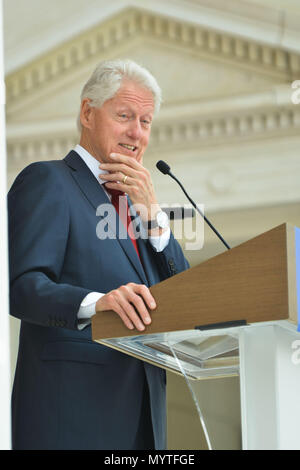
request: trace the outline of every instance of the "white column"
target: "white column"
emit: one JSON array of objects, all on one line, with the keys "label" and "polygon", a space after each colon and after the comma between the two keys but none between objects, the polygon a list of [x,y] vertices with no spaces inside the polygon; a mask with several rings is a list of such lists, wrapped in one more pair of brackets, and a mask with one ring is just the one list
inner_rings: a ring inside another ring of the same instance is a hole
[{"label": "white column", "polygon": [[5,96],[4,73],[3,42],[3,7],[2,0],[0,0],[0,302],[0,382],[0,450],[9,450],[11,447],[11,427],[10,404],[10,356],[9,333],[9,318],[8,295],[8,246],[7,233],[6,184],[6,147],[5,124]]},{"label": "white column", "polygon": [[299,357],[300,337],[295,328],[285,328],[278,325],[261,326],[245,328],[240,335],[240,371],[241,403],[243,450],[300,450],[300,443],[299,425],[300,421],[300,361]]}]

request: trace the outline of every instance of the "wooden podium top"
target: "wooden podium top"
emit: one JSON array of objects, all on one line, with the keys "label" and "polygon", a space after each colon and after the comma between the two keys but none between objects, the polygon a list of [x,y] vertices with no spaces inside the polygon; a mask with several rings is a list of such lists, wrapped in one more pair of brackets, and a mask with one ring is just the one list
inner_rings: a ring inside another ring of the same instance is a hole
[{"label": "wooden podium top", "polygon": [[95,341],[106,338],[132,336],[174,331],[193,329],[197,326],[243,320],[249,323],[287,319],[297,323],[296,263],[295,258],[295,228],[287,224],[283,224],[242,244],[151,287],[151,292],[156,300],[157,307],[152,313],[152,323],[142,332],[127,329],[116,313],[109,311],[96,313],[92,318],[92,336]]}]

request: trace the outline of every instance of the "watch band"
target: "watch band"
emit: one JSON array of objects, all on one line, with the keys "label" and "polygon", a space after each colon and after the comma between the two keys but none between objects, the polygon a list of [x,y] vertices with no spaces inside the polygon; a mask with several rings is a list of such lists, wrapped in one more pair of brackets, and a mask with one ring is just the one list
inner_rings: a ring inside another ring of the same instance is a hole
[{"label": "watch band", "polygon": [[159,226],[157,221],[156,219],[152,219],[154,220],[147,221],[147,229],[150,230],[154,228],[157,228]]},{"label": "watch band", "polygon": [[169,222],[168,215],[162,210],[156,213],[155,219],[153,219],[151,220],[146,223],[147,225],[148,230],[159,227],[163,229],[169,226]]}]

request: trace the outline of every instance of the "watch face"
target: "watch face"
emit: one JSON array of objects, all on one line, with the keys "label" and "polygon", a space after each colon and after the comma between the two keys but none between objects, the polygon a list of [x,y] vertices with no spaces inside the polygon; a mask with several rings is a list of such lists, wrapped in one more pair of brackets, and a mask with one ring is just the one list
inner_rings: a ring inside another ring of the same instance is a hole
[{"label": "watch face", "polygon": [[161,211],[157,213],[156,218],[157,222],[159,227],[164,228],[168,227],[169,226],[169,222],[168,215],[163,211]]}]

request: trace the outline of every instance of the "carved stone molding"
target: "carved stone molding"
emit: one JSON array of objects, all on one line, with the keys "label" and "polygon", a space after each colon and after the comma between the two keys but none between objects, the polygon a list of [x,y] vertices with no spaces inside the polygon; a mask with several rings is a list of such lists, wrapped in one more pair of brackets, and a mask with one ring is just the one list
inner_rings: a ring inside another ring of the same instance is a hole
[{"label": "carved stone molding", "polygon": [[227,62],[246,69],[254,69],[256,73],[272,77],[278,81],[291,81],[300,76],[300,55],[293,52],[248,40],[235,36],[207,29],[200,26],[181,22],[172,18],[163,17],[141,10],[131,8],[113,17],[102,24],[61,45],[45,56],[32,62],[26,66],[6,77],[7,101],[9,109],[13,111],[19,102],[43,89],[67,74],[73,73],[94,58],[101,59],[106,57],[109,50],[109,55],[113,56],[114,48],[138,38],[147,38],[152,41],[161,41],[183,51],[187,50],[197,55]]},{"label": "carved stone molding", "polygon": [[161,149],[166,146],[174,145],[178,148],[184,148],[199,144],[212,146],[220,143],[227,142],[231,143],[242,140],[253,140],[267,138],[273,135],[277,137],[287,135],[299,134],[300,124],[300,106],[290,106],[276,107],[268,109],[258,109],[249,111],[245,110],[237,114],[227,114],[198,119],[194,117],[189,120],[178,122],[163,124],[154,127],[152,133],[151,148],[157,148]]},{"label": "carved stone molding", "polygon": [[[154,151],[191,148],[195,146],[212,146],[224,143],[232,143],[247,140],[253,140],[290,135],[299,135],[300,125],[300,106],[292,105],[266,109],[258,109],[250,111],[245,110],[237,114],[227,114],[203,118],[192,117],[188,119],[165,123],[158,120],[153,126],[149,148],[149,152]],[[15,136],[11,134],[8,139],[7,149],[9,166],[25,165],[36,160],[46,160],[50,158],[60,158],[78,143],[78,134],[70,128],[69,132],[65,131],[63,136],[58,136],[57,132],[45,135],[28,136],[21,138],[17,138],[18,130]]]},{"label": "carved stone molding", "polygon": [[8,170],[20,167],[24,167],[33,162],[54,159],[62,159],[78,142],[78,136],[74,133],[73,135],[69,135],[63,138],[59,138],[55,135],[51,136],[39,136],[31,140],[27,140],[15,142],[8,142],[7,146],[8,164]]}]

